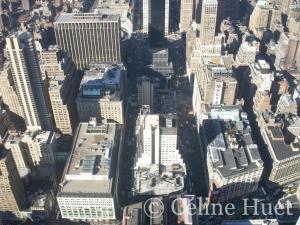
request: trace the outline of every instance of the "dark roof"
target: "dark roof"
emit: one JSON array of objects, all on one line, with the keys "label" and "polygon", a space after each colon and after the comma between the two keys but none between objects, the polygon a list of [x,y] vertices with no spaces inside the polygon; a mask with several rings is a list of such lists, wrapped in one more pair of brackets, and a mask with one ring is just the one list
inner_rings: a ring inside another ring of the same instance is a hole
[{"label": "dark roof", "polygon": [[[267,134],[273,150],[273,152],[276,158],[276,160],[284,160],[291,157],[298,155],[300,155],[300,151],[292,151],[294,150],[290,147],[292,146],[287,145],[284,141],[281,131],[274,127],[271,127],[271,126],[267,128],[269,132],[267,132]],[[275,138],[277,139],[273,139],[273,137]],[[272,135],[270,134],[271,131]]]}]

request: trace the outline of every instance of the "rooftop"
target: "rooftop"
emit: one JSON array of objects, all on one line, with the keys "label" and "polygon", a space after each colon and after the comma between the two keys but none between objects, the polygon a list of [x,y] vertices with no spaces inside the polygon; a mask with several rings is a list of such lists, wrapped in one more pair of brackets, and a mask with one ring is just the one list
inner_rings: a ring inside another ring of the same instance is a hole
[{"label": "rooftop", "polygon": [[64,180],[63,179],[61,194],[67,195],[68,193],[93,194],[107,194],[111,193],[114,167],[114,156],[116,153],[116,148],[120,130],[118,125],[114,124],[97,124],[95,119],[93,119],[88,123],[80,123],[73,142],[72,152],[65,169]]},{"label": "rooftop", "polygon": [[162,166],[164,167],[160,169],[165,171],[161,175],[159,172],[159,165],[152,164],[149,168],[140,168],[136,171],[135,180],[135,192],[139,194],[146,195],[163,195],[168,194],[182,190],[184,188],[185,172],[185,168],[180,165],[166,166],[168,167]]},{"label": "rooftop", "polygon": [[105,96],[109,93],[109,95],[113,94],[117,95],[118,92],[123,90],[122,89],[123,75],[124,69],[121,64],[92,64],[89,69],[85,73],[83,78],[81,82],[81,91],[80,95],[84,97],[90,97],[97,98]]},{"label": "rooftop", "polygon": [[[242,113],[237,116],[233,116],[230,118],[225,115],[219,117],[215,116],[210,119],[204,121],[204,125],[206,137],[206,141],[208,145],[208,150],[214,169],[219,171],[220,174],[224,177],[234,176],[247,171],[262,168],[263,164],[258,151],[257,145],[253,142],[250,125],[246,114]],[[231,114],[237,113],[233,110]]]},{"label": "rooftop", "polygon": [[57,18],[55,23],[57,24],[62,23],[95,23],[114,22],[118,22],[119,20],[119,16],[117,15],[108,15],[96,13],[61,13]]},{"label": "rooftop", "polygon": [[283,135],[280,127],[276,126],[268,126],[266,129],[266,131],[267,135],[272,147],[272,154],[271,154],[276,161],[284,160],[295,156],[300,156],[299,146],[294,146],[297,148],[293,148],[292,144],[290,145],[286,144],[284,140],[284,136]]},{"label": "rooftop", "polygon": [[123,225],[139,225],[143,224],[144,218],[144,210],[143,203],[141,202],[139,203],[138,203],[125,207],[123,214]]}]

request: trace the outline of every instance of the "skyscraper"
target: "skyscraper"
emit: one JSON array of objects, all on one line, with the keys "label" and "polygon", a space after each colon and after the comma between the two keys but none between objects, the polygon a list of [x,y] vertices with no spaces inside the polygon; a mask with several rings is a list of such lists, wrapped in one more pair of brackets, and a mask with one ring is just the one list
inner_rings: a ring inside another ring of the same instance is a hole
[{"label": "skyscraper", "polygon": [[164,43],[164,36],[168,34],[169,32],[169,13],[170,9],[169,0],[143,0],[143,30],[144,32],[149,34],[150,44],[151,46],[156,47],[162,46]]},{"label": "skyscraper", "polygon": [[180,31],[187,31],[189,28],[192,22],[193,18],[193,12],[195,7],[194,4],[194,0],[183,0],[181,1],[180,10]]},{"label": "skyscraper", "polygon": [[18,97],[14,88],[14,85],[11,70],[9,66],[10,65],[6,63],[4,66],[3,70],[0,71],[0,84],[1,82],[0,89],[0,94],[3,100],[5,105],[9,107],[8,108],[10,112],[10,116],[13,120],[13,122],[17,121],[13,118],[18,117],[22,117],[23,119],[23,112],[21,107],[19,101]]},{"label": "skyscraper", "polygon": [[0,147],[0,202],[1,200],[0,209],[0,218],[10,220],[17,219],[21,219],[21,215],[20,211],[22,208],[25,197],[25,190],[21,179],[19,175],[14,161],[12,157],[10,152]]},{"label": "skyscraper", "polygon": [[15,89],[23,112],[24,119],[26,123],[28,129],[35,129],[39,128],[49,130],[53,129],[51,124],[50,115],[45,101],[43,89],[43,84],[41,78],[41,73],[39,65],[34,42],[32,36],[29,32],[18,32],[11,35],[6,39],[7,47],[7,51],[10,62],[11,71]]},{"label": "skyscraper", "polygon": [[139,106],[148,105],[151,107],[153,106],[153,100],[154,94],[153,85],[150,80],[144,79],[139,83],[138,90],[138,102]]},{"label": "skyscraper", "polygon": [[201,45],[212,45],[215,43],[215,39],[216,21],[217,17],[218,1],[216,0],[203,0],[202,4],[201,21],[200,39]]},{"label": "skyscraper", "polygon": [[64,52],[68,53],[78,69],[86,68],[90,63],[101,62],[121,62],[120,38],[121,40],[120,19],[118,15],[103,15],[95,13],[80,13],[76,14],[72,13],[67,14],[63,14],[59,16],[54,24],[55,35],[58,44]]}]

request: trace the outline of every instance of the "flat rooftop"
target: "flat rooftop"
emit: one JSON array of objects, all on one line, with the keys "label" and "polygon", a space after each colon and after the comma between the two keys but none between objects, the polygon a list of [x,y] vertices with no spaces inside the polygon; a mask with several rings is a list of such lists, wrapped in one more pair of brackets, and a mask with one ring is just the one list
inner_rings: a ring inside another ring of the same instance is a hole
[{"label": "flat rooftop", "polygon": [[[218,170],[223,177],[229,177],[244,173],[250,170],[261,169],[263,165],[257,146],[253,141],[251,133],[251,128],[246,114],[243,113],[239,114],[234,108],[231,113],[233,120],[225,115],[222,119],[222,110],[219,116],[216,115],[210,119],[204,120],[203,125],[205,131],[206,141],[209,147],[207,147],[214,169]],[[232,115],[236,112],[236,116]]]},{"label": "flat rooftop", "polygon": [[79,193],[83,195],[96,194],[110,194],[112,190],[112,182],[114,174],[114,168],[115,164],[113,156],[116,154],[116,150],[119,139],[115,137],[120,134],[120,130],[119,125],[113,124],[97,124],[94,119],[88,123],[80,123],[74,138],[72,150],[70,157],[65,169],[64,179],[62,183],[62,189],[60,194],[67,195],[71,193]]},{"label": "flat rooftop", "polygon": [[273,126],[269,126],[266,128],[266,132],[269,140],[271,144],[273,151],[271,152],[273,152],[272,156],[276,156],[274,160],[278,161],[287,159],[298,155],[299,157],[300,155],[300,151],[298,146],[298,150],[293,150],[293,148],[289,145],[285,143],[283,134],[282,133],[280,128],[278,127]]},{"label": "flat rooftop", "polygon": [[143,203],[142,202],[138,202],[140,203],[133,204],[126,207],[125,208],[123,212],[123,225],[139,225],[143,224],[144,220],[144,215],[143,217],[144,211]]},{"label": "flat rooftop", "polygon": [[117,15],[109,15],[94,13],[62,13],[62,14],[58,16],[55,22],[56,23],[95,23],[104,22],[102,23],[109,22],[118,22],[119,20],[119,16]]},{"label": "flat rooftop", "polygon": [[134,182],[135,193],[143,195],[164,195],[176,192],[181,190],[184,188],[185,172],[185,168],[180,165],[175,165],[178,167],[169,166],[165,167],[165,172],[161,174],[158,173],[159,164],[158,166],[153,164],[147,168],[144,167],[137,170],[135,176],[135,184]]}]

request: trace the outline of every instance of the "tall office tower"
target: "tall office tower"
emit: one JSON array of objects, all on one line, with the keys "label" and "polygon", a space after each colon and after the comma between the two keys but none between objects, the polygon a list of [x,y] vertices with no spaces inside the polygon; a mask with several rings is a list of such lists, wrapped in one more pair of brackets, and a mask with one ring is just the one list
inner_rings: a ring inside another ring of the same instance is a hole
[{"label": "tall office tower", "polygon": [[56,76],[64,76],[64,72],[63,63],[67,64],[67,63],[62,61],[62,55],[60,51],[58,46],[54,45],[50,45],[47,50],[42,50],[40,53],[40,66],[43,79],[46,77],[49,79],[51,79]]},{"label": "tall office tower", "polygon": [[237,81],[233,76],[232,71],[225,68],[219,67],[221,68],[213,68],[208,72],[208,76],[204,86],[204,92],[203,92],[205,104],[206,103],[210,105],[225,105],[229,106],[235,104],[237,88]]},{"label": "tall office tower", "polygon": [[138,126],[136,130],[140,146],[138,146],[139,149],[137,154],[136,163],[135,167],[141,167],[152,164],[163,165],[168,166],[174,164],[183,164],[183,161],[178,149],[177,148],[177,127],[175,115],[142,114],[144,115],[140,115],[138,122]]},{"label": "tall office tower", "polygon": [[276,56],[275,62],[275,66],[281,69],[286,70],[292,70],[296,68],[296,67],[300,68],[300,35],[297,36],[289,33],[283,33],[280,35],[280,39],[277,46],[275,54]]},{"label": "tall office tower", "polygon": [[[267,164],[272,165],[270,176],[269,175],[269,179],[272,183],[277,184],[281,186],[291,183],[300,179],[299,167],[300,163],[300,153],[298,145],[299,143],[298,137],[300,132],[299,125],[299,118],[295,115],[290,114],[286,120],[288,120],[288,123],[282,124],[282,122],[276,121],[274,117],[271,113],[267,112],[262,112],[258,117],[258,122],[262,136],[268,148],[269,154],[272,160]],[[282,127],[285,126],[288,132],[285,132]]]},{"label": "tall office tower", "polygon": [[8,63],[5,63],[4,67],[0,72],[0,84],[1,82],[0,89],[0,94],[3,100],[5,105],[6,105],[11,113],[9,114],[14,114],[15,116],[10,115],[12,119],[16,117],[24,118],[23,117],[23,113],[17,94],[14,88],[14,83],[12,75],[11,70]]},{"label": "tall office tower", "polygon": [[0,145],[0,203],[1,201],[0,208],[0,216],[1,220],[18,220],[23,218],[20,212],[22,210],[25,199],[25,194],[26,194],[24,186],[20,177],[17,170],[15,163],[10,151],[3,149]]},{"label": "tall office tower", "polygon": [[202,5],[201,19],[200,38],[200,42],[202,46],[205,45],[212,45],[215,43],[216,23],[217,16],[218,2],[217,0],[203,0]]},{"label": "tall office tower", "polygon": [[40,69],[37,56],[34,42],[32,36],[29,32],[18,32],[11,35],[6,39],[8,56],[10,61],[10,65],[12,73],[14,84],[20,104],[22,108],[24,118],[28,129],[40,129],[51,130],[52,126],[49,113],[44,96],[43,86]]},{"label": "tall office tower", "polygon": [[266,0],[259,0],[256,5],[250,17],[249,26],[249,30],[253,32],[258,38],[261,38],[263,34],[264,29],[270,29],[273,31],[279,26],[277,25],[281,25],[281,11],[274,5],[268,1]]},{"label": "tall office tower", "polygon": [[75,105],[77,82],[74,83],[75,77],[71,75],[62,76],[56,77],[50,81],[49,88],[49,96],[52,108],[53,116],[55,122],[55,126],[57,131],[65,135],[72,135],[76,128],[76,120],[77,122],[76,113],[76,103]]},{"label": "tall office tower", "polygon": [[1,105],[1,98],[0,100],[0,143],[1,145],[3,141],[5,136],[6,135],[8,130],[11,125],[11,123],[8,112],[6,111],[8,110],[3,109],[3,107]]},{"label": "tall office tower", "polygon": [[[177,139],[178,141],[176,118],[174,114],[161,115],[155,114],[148,114],[149,109],[145,108],[146,112],[141,111],[137,121],[136,133],[138,148],[136,153],[134,166],[135,180],[134,184],[135,192],[142,194],[150,194],[158,195],[169,194],[180,190],[184,187],[185,167],[182,157],[177,148]],[[148,177],[151,173],[151,177],[149,180]],[[158,168],[164,168],[163,171]],[[160,179],[164,177],[167,179]]]},{"label": "tall office tower", "polygon": [[[258,62],[250,65],[251,74],[250,75],[250,88],[247,92],[244,98],[250,102],[253,102],[253,109],[255,113],[261,112],[265,111],[271,107],[270,104],[270,97],[271,99],[270,93],[272,85],[274,88],[273,82],[274,78],[274,74],[275,73],[271,72],[270,65],[264,60],[258,60]],[[262,103],[267,103],[268,101],[268,104],[264,104]]]},{"label": "tall office tower", "polygon": [[180,30],[181,32],[186,31],[190,28],[193,18],[195,6],[194,5],[195,0],[181,0],[180,11]]},{"label": "tall office tower", "polygon": [[256,41],[251,41],[253,42],[248,41],[242,43],[237,53],[236,58],[236,64],[239,66],[246,66],[250,64],[255,62],[256,56],[259,53],[260,43]]},{"label": "tall office tower", "polygon": [[57,42],[60,47],[64,52],[68,53],[78,69],[87,68],[90,63],[103,62],[120,62],[121,58],[120,39],[121,39],[120,20],[119,16],[115,15],[103,15],[95,13],[81,13],[77,14],[70,13],[66,14],[62,14],[59,16],[54,24],[54,29]]},{"label": "tall office tower", "polygon": [[41,55],[40,64],[43,75],[47,77],[46,82],[47,93],[49,97],[49,103],[51,106],[53,117],[57,131],[63,134],[72,135],[74,130],[76,129],[76,109],[75,100],[77,93],[79,82],[79,77],[76,73],[75,67],[70,58],[66,56],[63,52],[59,50],[58,46],[49,46],[48,50],[42,50]]},{"label": "tall office tower", "polygon": [[3,12],[2,14],[2,8],[0,11],[0,30],[1,32],[4,31],[5,28],[4,25],[2,17]]},{"label": "tall office tower", "polygon": [[140,81],[138,85],[138,102],[139,106],[148,105],[150,106],[150,109],[153,105],[153,101],[154,93],[153,94],[154,90],[153,85],[149,79],[144,79]]},{"label": "tall office tower", "polygon": [[203,128],[201,131],[204,138],[204,141],[207,146],[207,163],[210,188],[210,200],[213,202],[221,202],[246,196],[256,191],[264,168],[263,163],[259,154],[257,145],[253,143],[251,127],[249,126],[244,126],[243,124],[249,124],[246,113],[241,111],[240,107],[229,106],[231,107],[216,107],[212,108],[208,116],[209,119],[203,120]]},{"label": "tall office tower", "polygon": [[71,220],[100,221],[105,221],[105,225],[111,220],[116,220],[117,191],[115,177],[118,153],[123,148],[120,142],[121,132],[121,127],[116,124],[97,124],[95,117],[88,123],[80,123],[75,136],[70,158],[67,163],[57,196],[57,200],[62,217]]},{"label": "tall office tower", "polygon": [[170,9],[169,0],[143,0],[143,30],[144,32],[149,34],[150,44],[151,46],[156,47],[160,47],[164,45],[165,39],[164,41],[164,36],[169,34],[169,13]]},{"label": "tall office tower", "polygon": [[57,145],[56,137],[54,132],[46,131],[37,131],[33,132],[27,131],[24,135],[21,141],[29,149],[30,159],[31,163],[33,167],[37,167],[45,165],[53,165],[55,164],[55,160],[54,155],[56,151]]},{"label": "tall office tower", "polygon": [[4,143],[5,148],[9,150],[10,151],[15,162],[16,168],[19,173],[20,176],[23,177],[27,176],[30,171],[30,169],[32,166],[30,158],[30,154],[29,150],[26,145],[22,142],[23,136],[23,134],[15,133],[11,133],[5,138]]},{"label": "tall office tower", "polygon": [[76,100],[76,103],[79,120],[81,122],[88,122],[90,117],[95,117],[99,121],[106,120],[112,122],[123,124],[124,122],[124,107],[123,100],[125,91],[126,73],[123,65],[121,64],[117,65],[117,64],[112,65],[105,63],[101,64],[95,64],[91,65],[89,70],[86,71],[84,76],[81,82],[80,92]]}]

